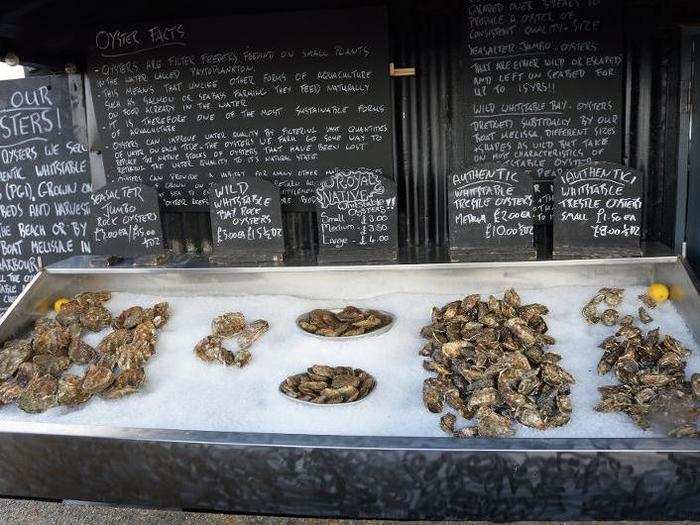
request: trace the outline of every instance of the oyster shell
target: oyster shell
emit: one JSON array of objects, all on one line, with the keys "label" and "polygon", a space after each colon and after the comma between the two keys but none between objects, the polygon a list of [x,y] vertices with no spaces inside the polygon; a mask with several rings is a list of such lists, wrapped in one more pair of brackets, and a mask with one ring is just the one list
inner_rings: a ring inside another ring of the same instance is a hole
[{"label": "oyster shell", "polygon": [[79,323],[86,329],[93,332],[98,332],[109,326],[112,321],[112,315],[103,305],[95,305],[86,307]]},{"label": "oyster shell", "polygon": [[19,399],[24,390],[23,386],[19,382],[15,380],[10,380],[0,383],[0,406],[7,404],[13,403]]},{"label": "oyster shell", "polygon": [[149,320],[149,314],[142,306],[132,306],[121,312],[113,321],[114,328],[119,329],[133,329],[139,324]]},{"label": "oyster shell", "polygon": [[264,320],[260,319],[254,321],[249,324],[241,331],[234,335],[240,350],[244,350],[252,346],[252,344],[265,334],[269,329],[269,323]]},{"label": "oyster shell", "polygon": [[33,342],[33,348],[35,353],[40,354],[48,354],[58,356],[67,355],[69,346],[72,336],[69,330],[59,325],[53,328],[49,328],[35,335]]},{"label": "oyster shell", "polygon": [[217,361],[228,366],[234,364],[235,358],[234,354],[223,346],[223,339],[216,336],[207,336],[198,342],[194,350],[198,358],[206,362],[212,362]]},{"label": "oyster shell", "polygon": [[117,399],[137,392],[143,384],[145,380],[145,373],[143,369],[139,368],[131,368],[133,369],[122,370],[120,374],[117,376],[112,385],[100,394],[103,399]]},{"label": "oyster shell", "polygon": [[11,377],[17,370],[21,364],[29,359],[33,352],[31,339],[13,339],[5,343],[0,353],[0,380],[5,380]]},{"label": "oyster shell", "polygon": [[58,383],[56,379],[49,375],[44,375],[31,380],[19,397],[18,404],[19,408],[24,411],[30,413],[38,413],[43,412],[57,404],[57,393]]},{"label": "oyster shell", "polygon": [[[349,367],[328,367],[324,365],[315,365],[308,368],[307,372],[290,376],[281,383],[279,388],[281,392],[289,397],[317,404],[337,404],[353,402],[364,398],[373,390],[376,384],[373,376],[360,369],[353,369]],[[324,373],[318,374],[314,371],[321,371]]]},{"label": "oyster shell", "polygon": [[231,337],[243,330],[246,326],[245,316],[239,312],[230,312],[219,315],[212,320],[212,335],[223,338]]},{"label": "oyster shell", "polygon": [[379,311],[370,309],[364,310],[350,305],[337,312],[321,309],[316,309],[301,317],[297,322],[298,326],[306,332],[325,337],[351,337],[375,331],[391,323],[391,317]]},{"label": "oyster shell", "polygon": [[59,357],[48,354],[41,354],[33,356],[32,360],[35,368],[35,373],[41,376],[50,375],[57,378],[60,377],[63,372],[69,368],[71,361],[69,357],[65,356],[59,356]]},{"label": "oyster shell", "polygon": [[83,377],[82,384],[82,388],[85,393],[92,394],[96,394],[101,392],[111,385],[114,380],[114,376],[112,368],[103,364],[90,364]]},{"label": "oyster shell", "polygon": [[65,374],[58,380],[57,395],[57,402],[59,405],[72,406],[78,405],[86,402],[90,399],[91,395],[83,390],[82,385],[83,381],[81,377],[73,374]]},{"label": "oyster shell", "polygon": [[[433,308],[431,315],[432,324],[423,328],[420,333],[428,340],[419,353],[426,358],[423,367],[437,375],[425,380],[423,386],[423,402],[429,411],[440,414],[447,406],[468,419],[476,418],[478,424],[455,430],[452,413],[441,417],[441,428],[447,433],[458,438],[478,436],[493,437],[505,437],[513,434],[512,422],[517,421],[524,425],[543,430],[568,423],[572,408],[568,396],[573,377],[559,364],[561,357],[554,352],[545,351],[545,347],[556,342],[547,332],[549,328],[544,318],[549,308],[540,304],[523,305],[520,296],[511,288],[504,293],[503,300],[490,295],[484,302],[478,294],[472,294],[459,301],[454,301],[440,308]],[[614,303],[619,292],[609,292]],[[605,302],[606,293],[602,293],[598,303]],[[597,303],[591,303],[594,312]]]}]

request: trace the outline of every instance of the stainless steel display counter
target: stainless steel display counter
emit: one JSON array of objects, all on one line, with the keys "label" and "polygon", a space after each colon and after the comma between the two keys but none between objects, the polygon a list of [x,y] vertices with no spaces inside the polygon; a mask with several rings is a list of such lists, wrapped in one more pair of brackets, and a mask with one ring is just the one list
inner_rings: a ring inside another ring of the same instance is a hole
[{"label": "stainless steel display counter", "polygon": [[[536,519],[700,519],[700,440],[663,438],[631,439],[473,439],[265,434],[27,423],[4,423],[0,431],[0,493],[7,496],[94,501],[190,509],[215,509],[241,513],[415,519],[531,520]],[[284,294],[324,299],[401,292],[454,293],[487,286],[526,288],[595,284],[604,278],[625,287],[657,280],[670,284],[675,305],[696,338],[700,340],[700,297],[685,264],[672,257],[615,260],[338,267],[223,268],[48,268],[35,278],[0,323],[1,341],[19,332],[49,308],[50,298],[93,289],[186,295]],[[337,279],[318,279],[320,274]]]}]

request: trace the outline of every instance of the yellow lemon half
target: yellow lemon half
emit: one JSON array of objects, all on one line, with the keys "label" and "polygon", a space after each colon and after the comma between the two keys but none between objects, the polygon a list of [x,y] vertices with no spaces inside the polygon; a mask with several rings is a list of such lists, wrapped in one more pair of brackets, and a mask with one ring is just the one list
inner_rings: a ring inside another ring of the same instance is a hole
[{"label": "yellow lemon half", "polygon": [[660,283],[652,283],[648,289],[648,295],[654,300],[658,303],[668,300],[670,292],[668,286],[664,284]]},{"label": "yellow lemon half", "polygon": [[65,298],[60,298],[55,301],[53,306],[54,310],[54,311],[58,313],[63,306],[65,304],[69,302],[69,299]]}]

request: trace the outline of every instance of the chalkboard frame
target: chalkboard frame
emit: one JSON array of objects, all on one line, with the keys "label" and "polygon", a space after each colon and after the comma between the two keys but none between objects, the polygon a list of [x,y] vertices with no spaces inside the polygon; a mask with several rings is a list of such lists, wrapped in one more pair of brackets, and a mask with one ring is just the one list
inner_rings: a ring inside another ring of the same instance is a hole
[{"label": "chalkboard frame", "polygon": [[[398,186],[393,179],[380,175],[376,175],[383,180],[383,184],[389,183],[394,193],[395,204],[392,213],[392,246],[364,247],[352,245],[348,248],[326,248],[321,241],[322,234],[320,217],[321,211],[320,204],[316,204],[315,214],[317,219],[316,224],[319,237],[318,253],[316,258],[318,264],[351,263],[396,263],[398,259],[399,248],[398,211],[399,207],[398,194]],[[326,180],[344,175],[344,173],[338,173],[318,180],[317,188],[321,187]]]},{"label": "chalkboard frame", "polygon": [[[279,188],[271,182],[259,177],[250,176],[234,179],[225,179],[217,183],[212,184],[209,189],[209,195],[212,239],[212,252],[208,259],[215,265],[228,265],[242,263],[279,263],[284,260],[285,248],[284,226],[282,216]],[[234,184],[239,182],[244,182],[264,187],[274,201],[270,209],[274,227],[279,227],[282,231],[282,236],[274,241],[243,241],[248,244],[248,248],[235,248],[231,246],[217,245],[216,241],[217,235],[216,229],[218,224],[223,221],[216,219],[214,207],[211,203],[214,198],[214,188],[227,184]]]},{"label": "chalkboard frame", "polygon": [[[574,245],[569,242],[562,242],[557,234],[562,231],[558,225],[559,189],[561,184],[560,175],[554,179],[553,228],[552,256],[554,260],[577,259],[621,258],[638,257],[642,256],[641,239],[641,230],[636,244],[613,246],[598,245],[581,242]],[[637,176],[637,185],[642,203],[638,214],[640,230],[643,223],[644,204],[644,182],[645,174],[642,170],[619,163],[604,161],[596,161],[589,163],[583,164],[567,171],[568,172],[598,167],[614,169],[624,169],[633,173]]]},{"label": "chalkboard frame", "polygon": [[[145,260],[149,258],[155,260],[166,254],[165,241],[163,233],[163,228],[161,208],[157,190],[151,186],[140,184],[133,184],[117,182],[111,182],[97,189],[93,189],[92,208],[90,226],[91,238],[93,245],[93,253],[108,259],[115,258],[141,259]],[[141,247],[128,243],[107,243],[107,247],[95,241],[95,234],[97,226],[97,215],[95,211],[94,195],[101,192],[120,189],[125,187],[134,188],[140,188],[142,192],[145,190],[146,199],[151,203],[156,202],[153,210],[157,215],[158,226],[152,225],[158,235],[159,245],[151,247]],[[108,248],[111,244],[112,248]]]},{"label": "chalkboard frame", "polygon": [[[455,189],[451,180],[447,181],[447,198],[449,253],[450,262],[467,262],[471,261],[480,262],[499,260],[507,261],[534,260],[538,257],[534,244],[534,220],[532,206],[530,210],[530,225],[533,229],[533,234],[529,236],[530,241],[510,246],[506,244],[489,246],[487,245],[467,244],[468,239],[459,239],[453,225],[455,210],[453,204]],[[524,170],[492,162],[464,165],[454,172],[466,172],[472,170],[496,170],[505,169],[518,175],[521,182],[519,184],[524,188],[530,188],[530,195],[533,195],[532,186],[532,176]]]}]

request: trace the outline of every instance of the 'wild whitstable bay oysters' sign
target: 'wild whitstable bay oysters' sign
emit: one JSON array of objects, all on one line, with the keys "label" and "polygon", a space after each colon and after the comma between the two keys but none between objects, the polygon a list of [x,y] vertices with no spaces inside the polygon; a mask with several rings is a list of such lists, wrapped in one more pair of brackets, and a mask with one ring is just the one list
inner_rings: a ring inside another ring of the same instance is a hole
[{"label": "'wild whitstable bay oysters' sign", "polygon": [[472,165],[450,177],[448,190],[449,218],[450,258],[454,261],[507,259],[531,259],[535,257],[533,245],[533,221],[532,217],[533,201],[531,177],[516,169],[491,163],[476,165]]},{"label": "'wild whitstable bay oysters' sign", "polygon": [[257,262],[282,260],[284,251],[284,240],[279,189],[272,183],[257,177],[231,179],[212,185],[209,190],[210,211],[212,234],[214,245],[214,260],[221,258],[228,260]]},{"label": "'wild whitstable bay oysters' sign", "polygon": [[373,170],[354,170],[338,173],[321,180],[316,189],[317,202],[316,206],[319,241],[319,262],[353,262],[396,261],[398,253],[396,184]]},{"label": "'wild whitstable bay oysters' sign", "polygon": [[594,162],[570,170],[555,178],[554,229],[553,254],[555,258],[639,256],[640,246],[643,178],[640,171],[620,164],[604,162]]}]

